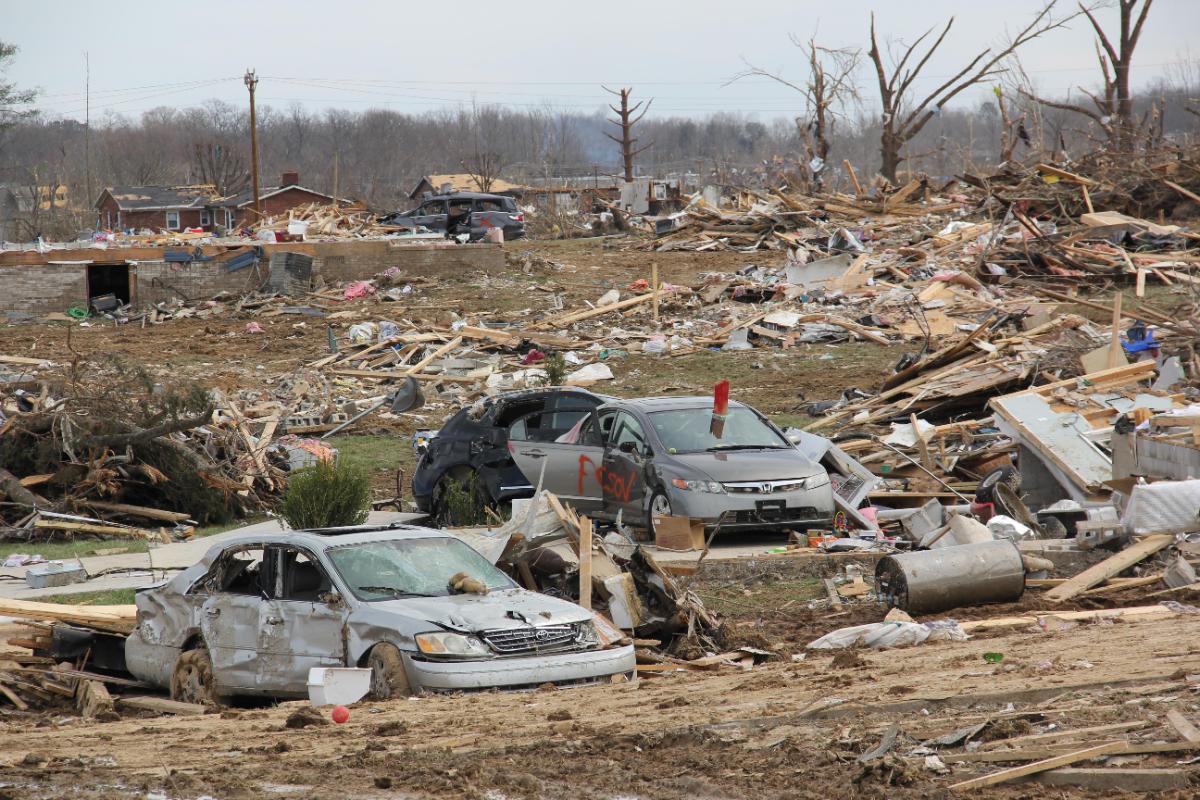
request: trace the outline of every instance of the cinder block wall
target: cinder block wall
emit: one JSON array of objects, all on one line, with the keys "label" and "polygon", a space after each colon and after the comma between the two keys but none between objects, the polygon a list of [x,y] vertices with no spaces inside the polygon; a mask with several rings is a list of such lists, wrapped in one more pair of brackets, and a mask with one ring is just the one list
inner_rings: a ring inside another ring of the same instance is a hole
[{"label": "cinder block wall", "polygon": [[0,266],[0,312],[15,311],[24,311],[34,314],[41,314],[55,311],[64,312],[73,305],[83,305],[87,303],[86,267],[74,265],[37,265],[33,266]]},{"label": "cinder block wall", "polygon": [[[74,259],[96,258],[108,262],[129,259],[133,304],[148,305],[179,297],[188,300],[205,299],[223,291],[245,293],[260,287],[266,280],[271,252],[296,252],[314,256],[313,274],[322,277],[326,284],[365,279],[395,266],[408,275],[447,278],[484,274],[499,274],[506,268],[502,246],[489,244],[458,246],[405,246],[389,240],[361,240],[357,241],[274,244],[264,246],[267,255],[255,266],[228,273],[222,263],[207,261],[169,263],[162,260],[163,248],[131,248],[101,252],[84,249],[71,252]],[[86,265],[44,263],[45,258],[36,254],[6,253],[0,263],[0,311],[26,311],[33,314],[63,312],[71,305],[87,303]],[[205,247],[206,255],[223,254],[227,248]],[[30,259],[26,265],[3,265],[19,258]]]},{"label": "cinder block wall", "polygon": [[233,272],[227,272],[224,266],[202,261],[183,263],[171,263],[160,261],[137,262],[136,268],[131,267],[131,276],[137,275],[132,299],[135,305],[148,305],[166,301],[177,297],[187,300],[199,300],[208,298],[222,291],[244,293],[257,288],[265,279],[267,264],[264,259],[256,268],[252,266]]}]

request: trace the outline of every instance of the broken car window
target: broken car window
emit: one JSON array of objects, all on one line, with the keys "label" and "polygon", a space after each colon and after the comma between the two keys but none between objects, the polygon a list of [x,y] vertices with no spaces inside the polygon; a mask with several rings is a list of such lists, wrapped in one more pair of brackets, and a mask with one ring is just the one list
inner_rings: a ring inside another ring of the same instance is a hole
[{"label": "broken car window", "polygon": [[445,596],[450,594],[449,579],[462,571],[493,589],[511,589],[515,584],[475,550],[458,539],[430,538],[402,539],[341,546],[327,551],[337,571],[359,600],[376,601],[416,596]]},{"label": "broken car window", "polygon": [[649,417],[656,433],[669,453],[690,453],[714,450],[759,449],[782,449],[791,447],[787,440],[777,433],[750,409],[743,407],[730,407],[721,438],[716,438],[710,431],[712,408],[694,408],[652,412]]},{"label": "broken car window", "polygon": [[502,201],[495,199],[481,199],[476,202],[476,211],[481,212],[502,212],[506,211],[505,205]]},{"label": "broken car window", "polygon": [[265,551],[261,548],[252,548],[224,554],[216,574],[216,587],[218,591],[226,593],[261,596],[269,596],[268,572],[264,562]]},{"label": "broken car window", "polygon": [[280,599],[297,601],[316,602],[322,594],[331,591],[331,583],[321,568],[304,553],[298,550],[286,549],[281,552],[279,564],[281,572],[282,585]]}]

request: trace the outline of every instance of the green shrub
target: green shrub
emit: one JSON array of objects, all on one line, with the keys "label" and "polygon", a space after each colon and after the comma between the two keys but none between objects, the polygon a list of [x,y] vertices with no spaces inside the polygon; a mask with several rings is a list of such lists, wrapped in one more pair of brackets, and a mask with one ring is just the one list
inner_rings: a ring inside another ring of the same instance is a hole
[{"label": "green shrub", "polygon": [[568,366],[562,353],[555,352],[546,357],[543,363],[543,367],[546,372],[546,377],[545,381],[547,386],[562,386],[566,378]]},{"label": "green shrub", "polygon": [[281,508],[281,517],[294,530],[321,528],[361,524],[366,521],[371,501],[371,486],[366,475],[344,463],[322,460],[314,466],[301,469],[292,475]]}]

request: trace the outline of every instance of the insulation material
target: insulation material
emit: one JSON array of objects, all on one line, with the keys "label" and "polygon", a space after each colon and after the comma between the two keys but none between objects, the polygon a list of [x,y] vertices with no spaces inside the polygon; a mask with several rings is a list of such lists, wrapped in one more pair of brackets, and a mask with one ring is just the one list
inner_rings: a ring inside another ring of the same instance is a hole
[{"label": "insulation material", "polygon": [[1200,531],[1200,479],[1184,481],[1166,481],[1148,484],[1138,484],[1133,487],[1121,521],[1127,531],[1134,535],[1145,535],[1155,533],[1174,533]]}]

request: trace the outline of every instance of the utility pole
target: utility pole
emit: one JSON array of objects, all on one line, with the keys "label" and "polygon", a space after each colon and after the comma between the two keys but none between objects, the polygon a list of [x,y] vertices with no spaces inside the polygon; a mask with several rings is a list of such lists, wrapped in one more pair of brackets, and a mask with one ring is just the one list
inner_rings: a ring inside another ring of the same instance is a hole
[{"label": "utility pole", "polygon": [[[89,54],[85,50],[85,183],[88,203],[94,202],[92,195],[90,156],[90,65]],[[100,214],[97,210],[97,220]]]},{"label": "utility pole", "polygon": [[255,92],[258,81],[256,72],[248,69],[244,77],[244,82],[249,91],[252,176],[252,183],[254,206],[257,221],[261,221],[262,215],[260,196],[258,156],[255,98]]}]

